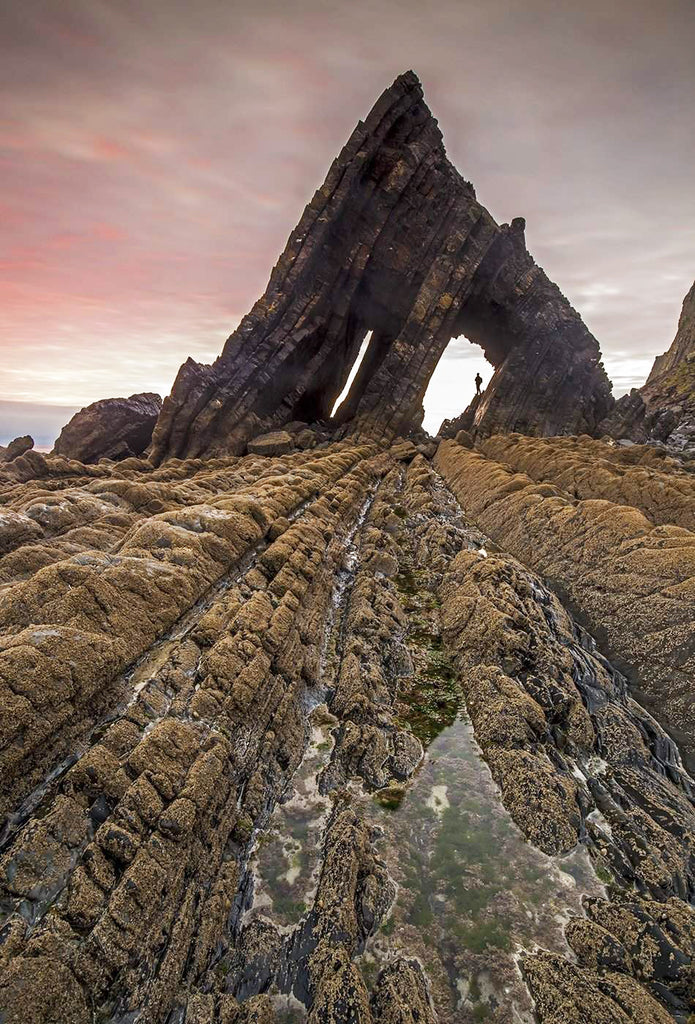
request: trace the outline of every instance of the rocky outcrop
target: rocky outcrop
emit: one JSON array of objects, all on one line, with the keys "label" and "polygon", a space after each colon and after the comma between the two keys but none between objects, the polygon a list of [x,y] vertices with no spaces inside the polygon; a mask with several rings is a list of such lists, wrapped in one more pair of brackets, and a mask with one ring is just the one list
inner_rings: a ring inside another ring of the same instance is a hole
[{"label": "rocky outcrop", "polygon": [[[685,1020],[692,987],[695,812],[678,750],[661,728],[629,695],[626,682],[533,571],[492,547],[415,444],[402,440],[387,448],[347,439],[292,453],[151,462],[136,458],[87,466],[55,455],[0,471],[0,1014],[7,1023],[144,1019],[156,1024],[275,1024],[290,1012],[312,1024],[446,1024],[531,1013],[530,989],[540,1020]],[[507,510],[537,544],[533,518],[521,519],[510,470],[448,440],[436,460],[458,494],[467,480],[469,507],[481,521],[501,479],[511,496]],[[572,527],[546,515],[542,504],[553,487],[528,481],[525,495],[563,550],[572,548]],[[643,596],[650,611],[655,579],[669,580],[668,560],[652,565]],[[585,529],[604,587],[611,582],[593,525]],[[657,558],[676,550],[684,529],[647,526],[669,540]],[[634,541],[618,557],[636,556],[633,580],[645,571]],[[676,597],[671,633],[686,644]],[[458,464],[458,453],[495,469],[484,481],[475,462]],[[290,423],[293,439],[307,428]],[[590,864],[610,883],[605,891]]]},{"label": "rocky outcrop", "polygon": [[647,380],[647,385],[653,384],[660,378],[674,370],[685,360],[695,354],[695,282],[684,299],[676,335],[668,351],[662,355],[657,357]]},{"label": "rocky outcrop", "polygon": [[669,351],[656,358],[646,383],[641,389],[635,389],[619,399],[610,415],[599,425],[599,432],[615,438],[626,438],[636,442],[659,441],[677,449],[695,449],[695,283],[684,300],[676,335]]},{"label": "rocky outcrop", "polygon": [[218,361],[207,367],[189,359],[180,369],[170,396],[166,399],[153,438],[152,456],[156,464],[167,458],[243,452],[249,439],[293,420],[315,421],[328,419],[367,333],[371,332],[367,350],[347,396],[335,414],[335,422],[360,436],[391,439],[419,425],[427,383],[450,338],[464,334],[482,347],[496,371],[475,413],[474,426],[482,434],[514,429],[543,435],[593,430],[611,409],[612,399],[596,342],[572,307],[526,251],[522,218],[500,227],[476,199],[474,189],[448,161],[438,126],[424,101],[419,80],[411,71],[399,77],[358,125],[304,213],[272,273],[267,290],[228,340]]},{"label": "rocky outcrop", "polygon": [[0,462],[10,462],[34,448],[34,440],[30,435],[14,438],[6,447],[0,446]]},{"label": "rocky outcrop", "polygon": [[461,431],[469,432],[473,429],[476,412],[483,398],[482,393],[474,396],[469,405],[459,416],[451,419],[445,419],[440,426],[437,437],[450,439],[455,437]]},{"label": "rocky outcrop", "polygon": [[82,409],[63,427],[54,447],[54,453],[86,464],[98,462],[102,458],[118,460],[141,455],[150,444],[154,427],[162,405],[161,396],[151,393],[142,393],[125,398],[107,399],[96,402]]},{"label": "rocky outcrop", "polygon": [[606,500],[576,498],[549,482],[537,483],[527,475],[450,441],[441,443],[435,462],[459,500],[491,538],[546,578],[581,611],[591,629],[634,674],[647,697],[649,708],[678,738],[691,759],[695,754],[695,703],[693,699],[695,616],[695,533],[674,525],[655,525],[636,508]]},{"label": "rocky outcrop", "polygon": [[494,436],[479,443],[479,448],[486,456],[529,476],[537,483],[550,482],[572,497],[580,499],[601,499],[639,509],[654,525],[671,524],[695,531],[695,476],[663,451],[649,446],[614,447],[586,436],[578,437],[538,439],[516,434]]}]

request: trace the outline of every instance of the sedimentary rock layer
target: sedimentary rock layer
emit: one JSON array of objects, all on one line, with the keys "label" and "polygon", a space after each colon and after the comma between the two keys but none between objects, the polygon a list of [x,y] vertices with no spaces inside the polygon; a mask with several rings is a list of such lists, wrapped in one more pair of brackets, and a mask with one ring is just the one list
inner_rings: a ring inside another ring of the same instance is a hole
[{"label": "sedimentary rock layer", "polygon": [[488,457],[527,475],[537,483],[546,482],[554,484],[569,496],[579,499],[602,499],[639,509],[655,525],[669,524],[695,530],[695,475],[685,470],[677,460],[668,457],[664,451],[649,446],[615,447],[589,437],[538,439],[512,434],[494,436],[479,443],[479,450]]},{"label": "sedimentary rock layer", "polygon": [[[141,459],[88,467],[52,456],[5,469],[0,484],[0,763],[4,780],[0,840],[0,1015],[7,1024],[144,1020],[157,1024],[276,1024],[291,1019],[317,1024],[455,1024],[493,1017],[507,1024],[535,1007],[541,1024],[686,1021],[692,990],[695,809],[677,749],[654,720],[630,698],[626,682],[530,568],[492,548],[425,457],[408,441],[386,448],[344,441],[283,456],[170,461],[157,470]],[[457,446],[447,442],[438,461],[457,490]],[[512,955],[539,946],[546,951],[522,956],[520,974]]]},{"label": "sedimentary rock layer", "polygon": [[691,448],[695,442],[695,322],[695,283],[684,299],[676,336],[668,351],[656,359],[645,385],[621,397],[608,417],[600,424],[599,431],[616,438],[627,438],[639,442],[651,440],[665,441],[677,448]]},{"label": "sedimentary rock layer", "polygon": [[367,333],[371,332],[368,350],[335,420],[361,435],[389,439],[419,424],[427,383],[450,338],[463,334],[482,346],[496,372],[474,416],[481,433],[516,429],[539,434],[591,431],[610,409],[613,402],[597,344],[578,315],[526,251],[522,218],[500,227],[476,199],[474,189],[447,160],[439,127],[424,101],[419,80],[410,72],[399,77],[358,125],[301,218],[271,276],[267,290],[227,341],[219,359],[210,367],[189,360],[181,367],[170,396],[166,399],[153,438],[152,459],[243,451],[249,438],[293,420],[316,421],[329,417]]},{"label": "sedimentary rock layer", "polygon": [[[683,527],[654,524],[635,508],[612,501],[573,498],[550,482],[537,483],[525,474],[450,441],[444,441],[437,454],[436,463],[450,487],[482,528],[499,544],[541,573],[580,610],[593,633],[608,645],[609,650],[635,672],[640,685],[651,699],[649,705],[675,735],[691,757],[695,752],[692,736],[695,723],[693,639],[695,635],[695,535]],[[617,498],[622,498],[621,485],[617,485]]]}]

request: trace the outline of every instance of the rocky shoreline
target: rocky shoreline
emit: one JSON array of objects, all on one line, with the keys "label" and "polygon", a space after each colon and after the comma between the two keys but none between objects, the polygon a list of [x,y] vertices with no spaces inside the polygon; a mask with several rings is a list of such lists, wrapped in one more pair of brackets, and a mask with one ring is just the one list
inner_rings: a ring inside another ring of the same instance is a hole
[{"label": "rocky shoreline", "polygon": [[[64,459],[45,459],[50,474],[19,484],[5,481],[1,517],[5,574],[0,600],[5,826],[2,838],[2,1007],[7,1021],[686,1021],[692,996],[690,966],[695,940],[692,785],[669,735],[630,697],[628,685],[534,571],[500,550],[492,476],[509,494],[533,494],[533,509],[549,498],[505,484],[511,471],[454,442],[443,442],[433,464],[407,441],[385,448],[346,441],[279,457],[248,456],[156,468],[135,460],[65,473]],[[538,915],[550,878],[566,879],[551,899],[564,929]],[[492,873],[491,837],[517,851]],[[564,860],[581,850],[587,865],[573,878]],[[476,473],[484,471],[486,503],[476,501]]]}]

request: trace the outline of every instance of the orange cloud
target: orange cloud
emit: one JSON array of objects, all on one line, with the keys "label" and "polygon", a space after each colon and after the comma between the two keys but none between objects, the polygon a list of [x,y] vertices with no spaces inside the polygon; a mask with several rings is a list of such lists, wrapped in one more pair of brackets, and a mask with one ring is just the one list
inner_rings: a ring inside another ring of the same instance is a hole
[{"label": "orange cloud", "polygon": [[97,157],[104,160],[120,160],[129,158],[133,155],[132,150],[114,140],[103,137],[97,137],[93,143],[94,152]]},{"label": "orange cloud", "polygon": [[128,236],[126,231],[114,224],[104,222],[93,225],[92,232],[95,236],[101,240],[108,241],[118,241],[125,240]]}]

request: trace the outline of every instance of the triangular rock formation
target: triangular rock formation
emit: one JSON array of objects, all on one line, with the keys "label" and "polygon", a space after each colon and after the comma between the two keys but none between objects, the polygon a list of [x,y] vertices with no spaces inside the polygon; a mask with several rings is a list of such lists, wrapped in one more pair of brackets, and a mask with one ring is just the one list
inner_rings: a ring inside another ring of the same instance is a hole
[{"label": "triangular rock formation", "polygon": [[211,367],[188,360],[181,368],[154,432],[152,457],[157,463],[168,457],[243,451],[249,438],[291,420],[315,421],[328,418],[368,331],[372,339],[347,397],[337,411],[336,422],[363,436],[390,439],[419,425],[427,383],[450,339],[463,334],[480,345],[497,370],[476,413],[475,428],[482,433],[513,430],[545,434],[591,431],[613,406],[597,343],[573,308],[525,250],[523,219],[499,226],[447,158],[438,125],[427,106],[416,74],[408,71],[383,93],[364,123],[360,122],[301,218],[271,276],[268,288],[227,342],[220,357]]}]

